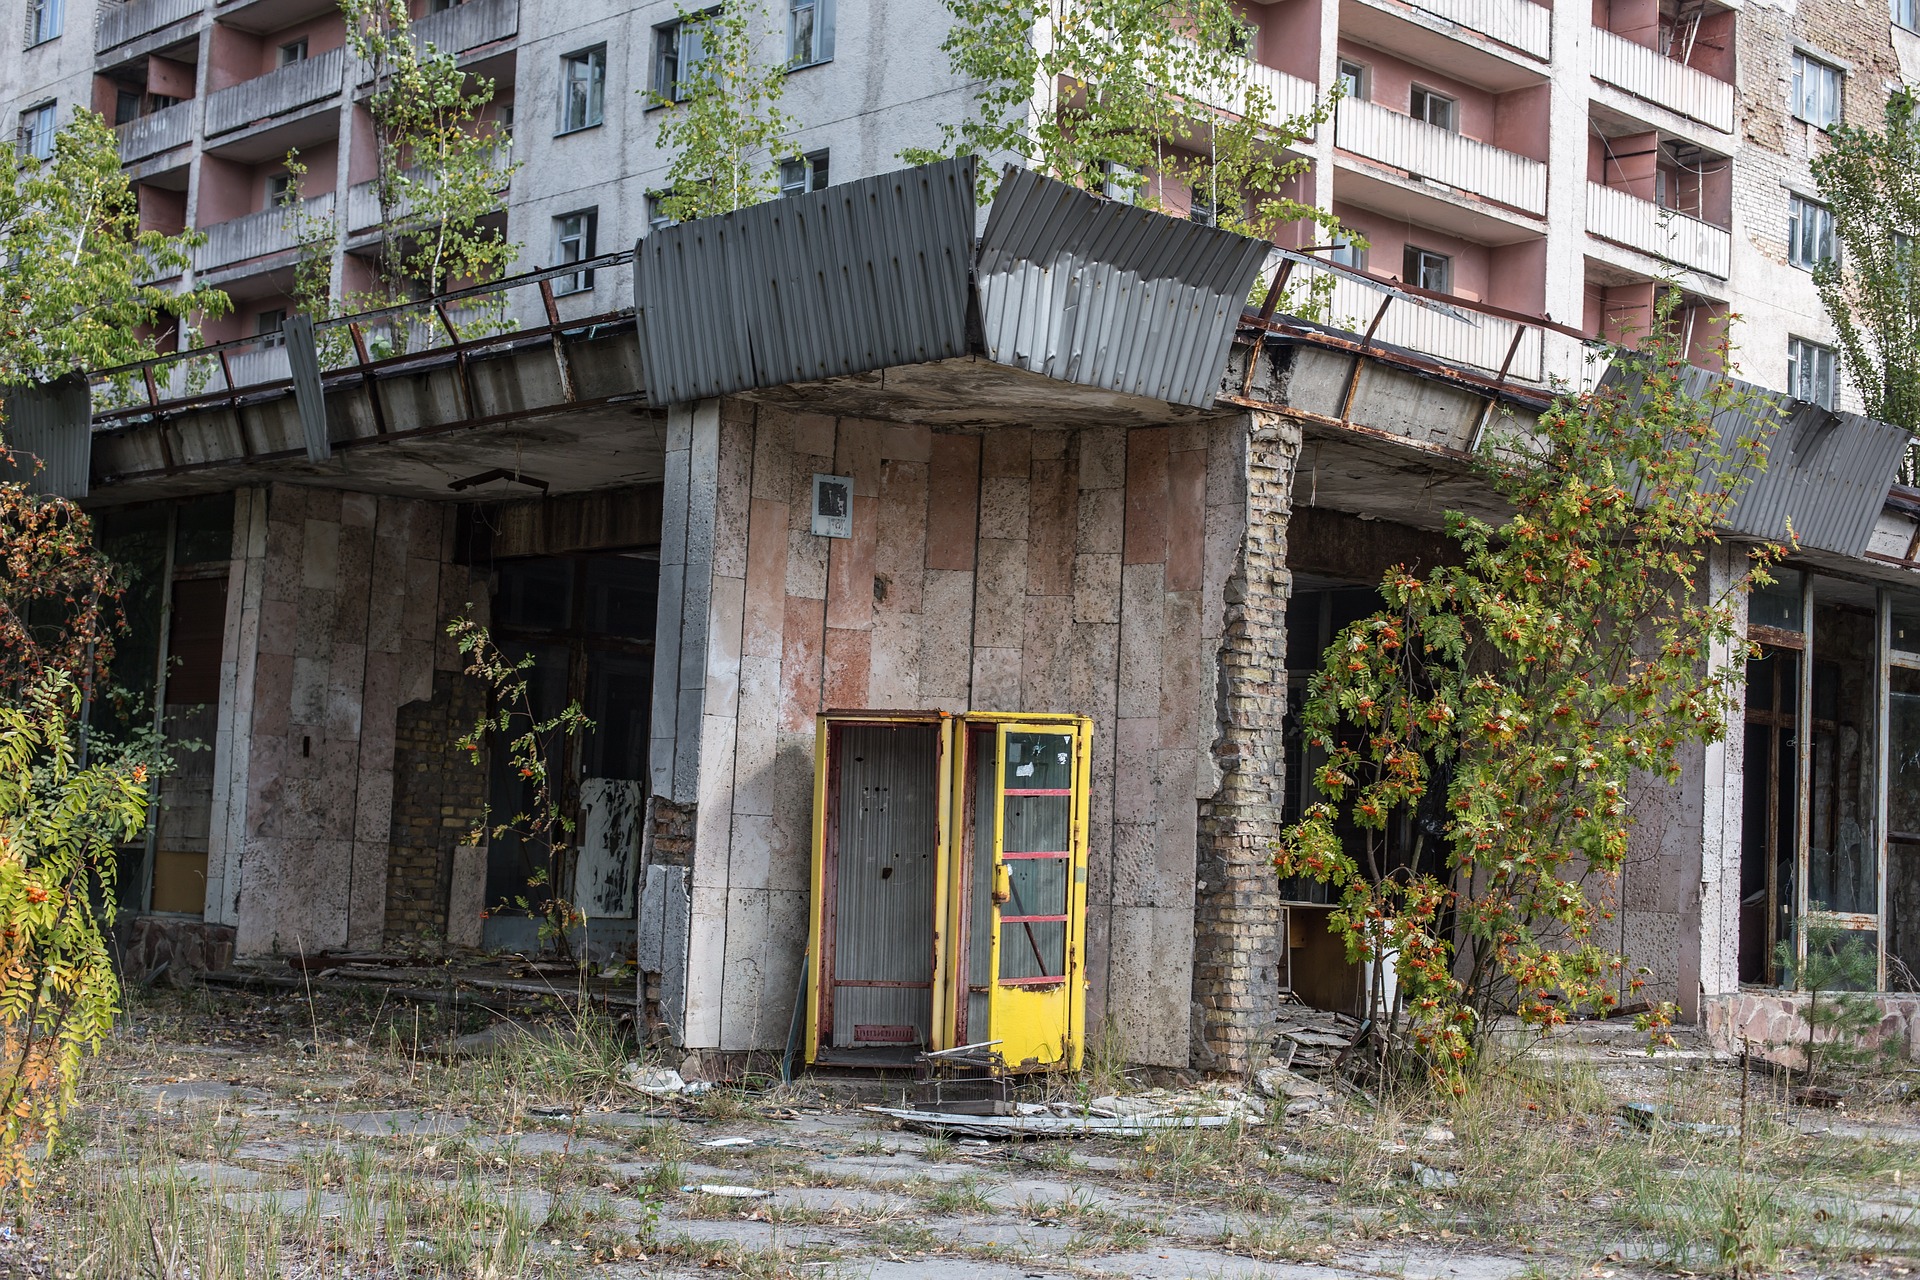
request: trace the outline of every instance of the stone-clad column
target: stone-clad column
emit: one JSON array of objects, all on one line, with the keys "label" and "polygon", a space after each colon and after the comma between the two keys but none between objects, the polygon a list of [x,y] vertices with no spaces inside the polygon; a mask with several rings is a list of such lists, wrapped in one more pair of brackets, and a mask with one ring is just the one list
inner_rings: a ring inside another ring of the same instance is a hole
[{"label": "stone-clad column", "polygon": [[1220,774],[1220,788],[1201,806],[1195,910],[1194,1002],[1195,1010],[1194,1065],[1205,1070],[1243,1072],[1265,1059],[1278,1006],[1283,916],[1270,846],[1278,833],[1284,772],[1282,724],[1286,703],[1285,613],[1290,587],[1286,543],[1294,469],[1300,443],[1299,424],[1276,414],[1252,413],[1242,420],[1247,527],[1234,574],[1227,584],[1225,628],[1219,656],[1218,725],[1212,752]]}]

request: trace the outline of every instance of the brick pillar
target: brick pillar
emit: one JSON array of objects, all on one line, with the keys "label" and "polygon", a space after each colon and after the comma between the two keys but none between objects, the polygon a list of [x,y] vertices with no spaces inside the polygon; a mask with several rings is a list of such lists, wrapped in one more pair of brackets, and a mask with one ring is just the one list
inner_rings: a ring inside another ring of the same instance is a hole
[{"label": "brick pillar", "polygon": [[1221,777],[1217,792],[1201,805],[1197,866],[1194,989],[1195,1021],[1194,1066],[1206,1070],[1238,1073],[1255,1068],[1266,1058],[1278,1007],[1283,918],[1270,845],[1278,835],[1284,767],[1282,724],[1286,701],[1285,612],[1291,583],[1286,561],[1286,538],[1295,463],[1301,439],[1298,424],[1276,414],[1252,413],[1243,421],[1246,525],[1238,560],[1225,591],[1225,625],[1219,658],[1218,726],[1212,752]]}]

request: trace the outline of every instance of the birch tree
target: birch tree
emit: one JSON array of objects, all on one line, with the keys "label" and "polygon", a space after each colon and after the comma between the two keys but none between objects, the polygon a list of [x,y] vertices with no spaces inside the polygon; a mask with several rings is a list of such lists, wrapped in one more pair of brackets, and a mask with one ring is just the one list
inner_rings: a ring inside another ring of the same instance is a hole
[{"label": "birch tree", "polygon": [[786,76],[786,64],[761,58],[755,46],[775,38],[764,5],[746,0],[730,0],[715,11],[680,10],[673,81],[645,91],[652,103],[664,111],[657,132],[657,146],[672,157],[666,175],[668,190],[660,199],[660,212],[677,222],[718,215],[763,202],[779,194],[781,164],[799,155],[791,137],[798,123],[780,107]]},{"label": "birch tree", "polygon": [[1814,274],[1823,304],[1836,328],[1843,365],[1871,415],[1920,434],[1920,102],[1911,88],[1890,96],[1880,130],[1841,124],[1831,129],[1828,148],[1811,163],[1814,177],[1832,212],[1841,254],[1817,267]]},{"label": "birch tree", "polygon": [[968,152],[981,156],[980,199],[991,200],[1000,168],[1008,161],[1151,208],[1178,213],[1178,193],[1187,192],[1211,209],[1214,225],[1265,239],[1302,220],[1332,234],[1339,226],[1333,215],[1286,194],[1310,163],[1289,149],[1330,118],[1332,99],[1318,101],[1306,114],[1288,115],[1271,89],[1252,72],[1248,29],[1226,0],[946,0],[954,24],[943,46],[955,75],[969,83],[970,110],[963,119],[944,125],[939,147],[910,149],[902,155],[912,163]]}]

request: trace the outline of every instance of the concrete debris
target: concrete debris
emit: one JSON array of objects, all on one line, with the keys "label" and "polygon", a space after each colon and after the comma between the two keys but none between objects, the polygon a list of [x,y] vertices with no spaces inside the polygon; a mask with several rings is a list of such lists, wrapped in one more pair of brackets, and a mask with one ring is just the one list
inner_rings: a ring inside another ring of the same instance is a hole
[{"label": "concrete debris", "polygon": [[1423,1145],[1443,1145],[1451,1143],[1455,1140],[1455,1135],[1451,1129],[1443,1125],[1436,1123],[1428,1126],[1422,1133],[1420,1140]]},{"label": "concrete debris", "polygon": [[1290,1006],[1282,1012],[1275,1030],[1272,1064],[1295,1072],[1329,1070],[1360,1033],[1363,1023],[1359,1020],[1340,1013],[1312,1009],[1304,1006]]},{"label": "concrete debris", "polygon": [[1450,1171],[1433,1167],[1416,1160],[1412,1162],[1411,1171],[1414,1179],[1422,1189],[1433,1191],[1457,1188],[1461,1184],[1459,1175]]},{"label": "concrete debris", "polygon": [[1284,1106],[1283,1113],[1286,1117],[1296,1117],[1329,1109],[1329,1105],[1325,1098],[1308,1096],[1293,1099]]},{"label": "concrete debris", "polygon": [[737,1199],[751,1199],[766,1198],[772,1195],[772,1191],[730,1184],[703,1183],[681,1186],[682,1193],[695,1193],[724,1198]]},{"label": "concrete debris", "polygon": [[1661,1130],[1683,1132],[1710,1138],[1732,1138],[1737,1136],[1738,1130],[1732,1125],[1677,1121],[1672,1117],[1671,1108],[1666,1105],[1640,1101],[1621,1103],[1616,1109],[1616,1116],[1628,1126],[1648,1131]]},{"label": "concrete debris", "polygon": [[733,1136],[713,1139],[700,1143],[702,1147],[719,1148],[748,1147],[754,1145],[753,1139],[742,1136]]},{"label": "concrete debris", "polygon": [[696,1097],[711,1091],[713,1085],[704,1081],[688,1081],[677,1071],[668,1068],[648,1067],[638,1062],[628,1063],[621,1077],[621,1082],[637,1092],[654,1098]]},{"label": "concrete debris", "polygon": [[1068,1103],[1017,1103],[1013,1115],[967,1115],[873,1106],[868,1111],[898,1119],[909,1129],[963,1138],[986,1139],[1054,1137],[1136,1137],[1160,1130],[1225,1127],[1237,1122],[1252,1126],[1263,1124],[1260,1108],[1233,1090],[1214,1094],[1151,1090],[1132,1099],[1101,1099],[1105,1102],[1129,1104],[1122,1115],[1119,1107]]},{"label": "concrete debris", "polygon": [[1331,1093],[1326,1087],[1297,1074],[1278,1064],[1277,1060],[1269,1058],[1269,1065],[1253,1074],[1253,1083],[1256,1093],[1265,1098],[1277,1099],[1324,1098]]}]

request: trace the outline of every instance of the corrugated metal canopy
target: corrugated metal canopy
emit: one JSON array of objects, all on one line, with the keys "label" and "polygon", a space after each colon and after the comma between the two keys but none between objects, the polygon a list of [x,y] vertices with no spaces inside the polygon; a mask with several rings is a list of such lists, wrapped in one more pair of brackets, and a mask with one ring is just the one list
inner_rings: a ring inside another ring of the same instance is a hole
[{"label": "corrugated metal canopy", "polygon": [[754,388],[802,382],[965,355],[974,218],[974,160],[964,157],[839,185],[656,231],[636,247],[636,311],[648,400],[660,406]]},{"label": "corrugated metal canopy", "polygon": [[989,359],[1055,378],[1197,407],[1211,406],[1243,308],[1271,246],[1253,239],[1104,199],[1021,168],[1008,167],[991,208],[976,267],[984,342]]},{"label": "corrugated metal canopy", "polygon": [[84,375],[73,374],[50,383],[22,385],[6,392],[0,436],[14,455],[11,467],[0,458],[0,479],[20,481],[30,492],[73,499],[87,498],[89,491],[92,436],[90,384]]},{"label": "corrugated metal canopy", "polygon": [[[1716,414],[1714,424],[1722,454],[1738,457],[1737,441],[1755,434],[1765,451],[1766,464],[1739,496],[1726,523],[1729,532],[1784,541],[1790,530],[1802,546],[1858,559],[1865,550],[1911,437],[1902,428],[1851,413],[1833,411],[1735,380],[1736,404]],[[1720,374],[1691,367],[1682,381],[1691,396],[1703,397]],[[1603,377],[1599,387],[1625,389],[1637,382],[1637,372],[1616,362]]]}]

